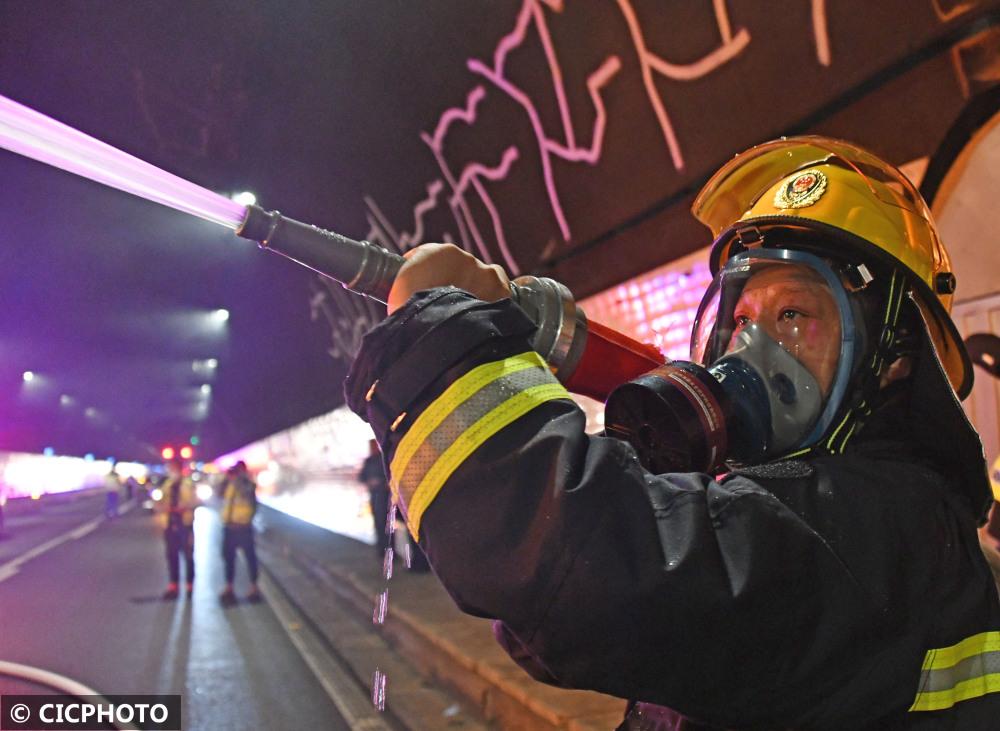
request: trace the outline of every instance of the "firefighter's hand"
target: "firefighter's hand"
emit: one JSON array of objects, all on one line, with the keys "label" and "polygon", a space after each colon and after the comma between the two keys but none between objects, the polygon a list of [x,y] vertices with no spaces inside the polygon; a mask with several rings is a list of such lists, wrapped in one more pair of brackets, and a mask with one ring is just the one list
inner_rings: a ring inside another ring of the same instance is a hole
[{"label": "firefighter's hand", "polygon": [[406,260],[396,277],[388,296],[387,309],[390,314],[403,305],[415,292],[440,286],[454,286],[469,292],[478,298],[487,301],[494,301],[510,296],[509,279],[500,265],[488,265],[453,244],[425,244],[403,254]]}]

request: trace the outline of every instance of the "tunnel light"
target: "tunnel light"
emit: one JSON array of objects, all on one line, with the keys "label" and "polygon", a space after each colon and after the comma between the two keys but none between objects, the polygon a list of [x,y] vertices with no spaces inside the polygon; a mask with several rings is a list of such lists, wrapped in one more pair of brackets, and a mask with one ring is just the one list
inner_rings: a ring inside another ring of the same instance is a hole
[{"label": "tunnel light", "polygon": [[84,414],[89,418],[96,418],[98,414],[97,408],[92,407],[86,407]]},{"label": "tunnel light", "polygon": [[53,447],[45,447],[43,450],[43,455],[46,456],[52,456],[56,453],[55,452]]},{"label": "tunnel light", "polygon": [[213,320],[218,323],[223,324],[229,320],[230,314],[229,310],[220,308],[213,311],[212,316]]},{"label": "tunnel light", "polygon": [[35,378],[34,372],[27,370],[22,374],[22,378],[24,382],[28,383],[32,382]]},{"label": "tunnel light", "polygon": [[211,386],[208,384],[203,384],[200,388],[200,392],[204,395],[208,396],[211,392]]},{"label": "tunnel light", "polygon": [[69,407],[74,403],[74,399],[70,396],[66,394],[62,394],[60,397],[60,405],[64,407]]},{"label": "tunnel light", "polygon": [[[218,360],[215,358],[210,358],[208,359],[192,361],[191,368],[193,372],[201,372],[214,371],[218,366]],[[212,315],[213,321],[223,322],[220,316],[219,316],[214,313]]]},{"label": "tunnel light", "polygon": [[255,205],[257,201],[255,194],[249,191],[244,191],[233,194],[230,199],[243,206]]}]

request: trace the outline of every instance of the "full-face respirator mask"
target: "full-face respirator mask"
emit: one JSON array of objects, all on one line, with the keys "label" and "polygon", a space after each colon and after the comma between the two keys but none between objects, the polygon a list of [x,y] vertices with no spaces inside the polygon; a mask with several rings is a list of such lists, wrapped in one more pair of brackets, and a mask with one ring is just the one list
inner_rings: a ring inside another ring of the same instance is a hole
[{"label": "full-face respirator mask", "polygon": [[716,472],[725,464],[750,465],[789,455],[816,442],[828,429],[844,398],[861,345],[862,326],[839,274],[823,259],[802,251],[757,248],[733,256],[715,277],[698,310],[692,337],[691,362],[672,361],[622,385],[611,393],[605,405],[606,432],[635,446],[642,463],[653,472],[682,471]]}]

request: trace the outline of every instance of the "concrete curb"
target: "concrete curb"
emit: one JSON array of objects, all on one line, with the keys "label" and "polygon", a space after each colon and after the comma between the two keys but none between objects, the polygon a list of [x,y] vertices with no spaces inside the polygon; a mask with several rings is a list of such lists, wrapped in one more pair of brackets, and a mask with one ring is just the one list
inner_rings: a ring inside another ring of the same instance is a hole
[{"label": "concrete curb", "polygon": [[[476,709],[492,728],[540,731],[607,731],[616,727],[623,718],[625,701],[598,693],[558,689],[535,681],[508,658],[494,641],[488,622],[461,614],[432,575],[404,575],[389,580],[390,608],[380,633],[394,650],[426,677],[452,690]],[[375,597],[386,585],[372,568],[371,547],[361,544],[354,563],[342,558],[332,560],[286,544],[287,558],[304,572],[333,591],[359,619],[371,621]],[[436,726],[410,726],[423,731]]]}]

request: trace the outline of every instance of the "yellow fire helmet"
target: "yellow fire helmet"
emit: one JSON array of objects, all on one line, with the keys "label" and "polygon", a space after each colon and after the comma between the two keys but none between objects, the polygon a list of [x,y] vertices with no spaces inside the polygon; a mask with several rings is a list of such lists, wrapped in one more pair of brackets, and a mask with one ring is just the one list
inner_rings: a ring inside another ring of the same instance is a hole
[{"label": "yellow fire helmet", "polygon": [[973,367],[949,313],[956,283],[947,253],[940,241],[930,211],[914,185],[897,169],[853,144],[816,135],[777,139],[739,154],[719,170],[699,193],[691,210],[711,230],[715,240],[709,261],[713,275],[735,254],[753,244],[753,237],[773,228],[816,238],[815,250],[836,258],[854,257],[895,268],[906,277],[909,293],[924,319],[937,356],[955,393],[963,400],[972,389]]}]

